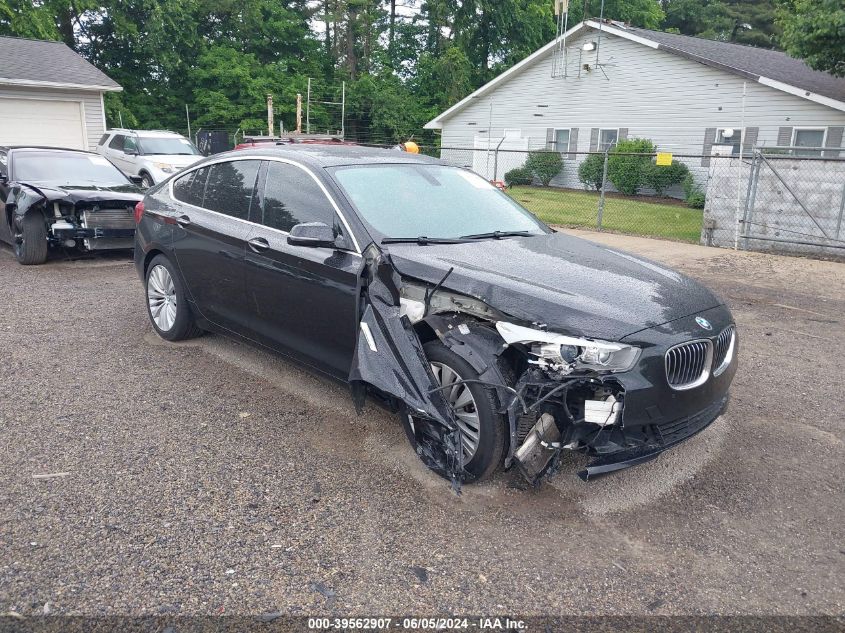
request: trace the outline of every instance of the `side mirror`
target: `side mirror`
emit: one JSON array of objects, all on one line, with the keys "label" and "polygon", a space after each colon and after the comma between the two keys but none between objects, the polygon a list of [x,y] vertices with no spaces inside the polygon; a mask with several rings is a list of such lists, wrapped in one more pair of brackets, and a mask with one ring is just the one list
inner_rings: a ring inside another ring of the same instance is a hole
[{"label": "side mirror", "polygon": [[124,154],[130,156],[136,156],[138,155],[138,151],[133,149],[124,149]]},{"label": "side mirror", "polygon": [[291,229],[287,241],[290,245],[310,247],[335,247],[335,238],[333,229],[324,223],[320,222],[309,222],[295,225]]},{"label": "side mirror", "polygon": [[143,185],[144,179],[142,176],[138,175],[130,175],[129,178],[132,183],[136,185],[141,186]]}]

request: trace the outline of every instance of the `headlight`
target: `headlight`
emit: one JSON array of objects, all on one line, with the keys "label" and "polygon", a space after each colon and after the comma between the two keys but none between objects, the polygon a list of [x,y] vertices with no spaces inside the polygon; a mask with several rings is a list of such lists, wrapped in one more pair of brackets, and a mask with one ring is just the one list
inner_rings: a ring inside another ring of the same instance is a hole
[{"label": "headlight", "polygon": [[620,343],[569,336],[520,326],[500,321],[495,324],[499,333],[508,345],[519,343],[529,346],[532,354],[537,357],[536,364],[550,366],[558,371],[567,370],[587,369],[602,372],[622,372],[631,369],[635,364],[640,354],[639,348]]},{"label": "headlight", "polygon": [[162,171],[166,173],[172,173],[176,171],[176,167],[170,164],[164,163],[153,163],[153,166]]}]

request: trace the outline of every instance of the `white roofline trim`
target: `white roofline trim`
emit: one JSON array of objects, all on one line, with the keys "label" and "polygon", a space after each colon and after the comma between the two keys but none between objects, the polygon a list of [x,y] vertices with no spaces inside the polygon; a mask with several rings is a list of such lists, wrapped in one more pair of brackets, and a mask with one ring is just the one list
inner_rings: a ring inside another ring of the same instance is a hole
[{"label": "white roofline trim", "polygon": [[[465,106],[472,100],[488,92],[507,79],[514,73],[533,62],[556,45],[558,40],[556,39],[536,51],[463,99],[427,123],[424,129],[442,129],[444,120]],[[681,55],[671,47],[629,32],[613,25],[605,24],[590,20],[575,25],[561,37],[569,37],[585,26],[596,30],[600,29],[616,36],[659,50],[672,54]],[[845,112],[845,102],[813,93],[804,89],[766,77],[752,74],[760,84]],[[732,73],[749,76],[749,72],[723,65],[711,60],[710,65]],[[682,55],[687,59],[708,65],[708,59],[691,55]]]},{"label": "white roofline trim", "polygon": [[[488,92],[524,67],[530,64],[539,57],[555,47],[559,39],[556,38],[521,61],[499,75],[424,125],[424,129],[442,129],[443,119],[447,118],[455,112],[461,109],[472,100]],[[561,36],[562,39],[572,35],[583,27],[583,22],[576,25]]]},{"label": "white roofline trim", "polygon": [[827,97],[775,80],[766,77],[760,76],[758,82],[763,85],[821,104],[841,111],[845,111],[845,102],[840,101],[829,97]]},{"label": "white roofline trim", "polygon": [[623,29],[618,28],[612,25],[604,24],[591,20],[587,20],[584,24],[594,29],[608,32],[614,35],[619,36],[655,49],[659,48],[659,43],[637,35],[627,32]]},{"label": "white roofline trim", "polygon": [[99,92],[118,92],[124,89],[120,86],[111,86],[93,85],[52,82],[32,80],[4,78],[0,76],[0,85],[6,85],[27,87],[46,88],[69,89]]}]

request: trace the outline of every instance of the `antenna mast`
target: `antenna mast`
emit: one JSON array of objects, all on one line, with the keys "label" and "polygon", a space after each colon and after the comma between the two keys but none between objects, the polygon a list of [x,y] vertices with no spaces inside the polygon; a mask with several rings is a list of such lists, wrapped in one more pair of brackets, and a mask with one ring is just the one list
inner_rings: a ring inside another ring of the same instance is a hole
[{"label": "antenna mast", "polygon": [[552,77],[558,77],[562,76],[566,79],[567,73],[566,44],[565,35],[568,29],[569,0],[554,0],[554,8],[556,19],[556,44],[553,62]]}]

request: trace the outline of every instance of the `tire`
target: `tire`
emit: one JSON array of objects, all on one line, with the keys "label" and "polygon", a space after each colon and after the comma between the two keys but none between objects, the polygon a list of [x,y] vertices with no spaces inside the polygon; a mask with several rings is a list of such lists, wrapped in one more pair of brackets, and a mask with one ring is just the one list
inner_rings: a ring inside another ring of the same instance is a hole
[{"label": "tire", "polygon": [[[477,482],[489,477],[503,465],[507,443],[507,423],[504,417],[497,412],[499,405],[494,391],[477,384],[465,384],[462,389],[468,390],[472,397],[472,406],[477,414],[478,436],[474,453],[465,465],[464,481],[468,483]],[[424,351],[437,377],[443,376],[446,370],[453,372],[461,380],[479,380],[479,375],[468,362],[450,350],[438,340],[427,342],[423,347]],[[463,397],[458,386],[453,399],[458,404]],[[465,417],[458,422],[463,424],[462,430],[471,426],[471,422]],[[466,441],[470,436],[465,434],[462,439],[466,451]],[[448,400],[453,390],[446,390]],[[439,365],[440,371],[435,369]],[[465,407],[464,412],[470,410]]]},{"label": "tire", "polygon": [[197,326],[189,304],[187,301],[183,283],[174,266],[164,255],[158,255],[150,262],[145,275],[145,289],[147,312],[153,327],[159,336],[169,341],[178,341],[198,337],[203,331]]},{"label": "tire", "polygon": [[144,172],[141,173],[142,181],[141,186],[146,189],[153,187],[155,183],[150,175]]},{"label": "tire", "polygon": [[46,221],[40,212],[35,211],[28,213],[14,222],[20,222],[20,233],[13,236],[15,254],[19,263],[23,265],[37,265],[42,264],[46,261],[48,252],[47,231]]}]

